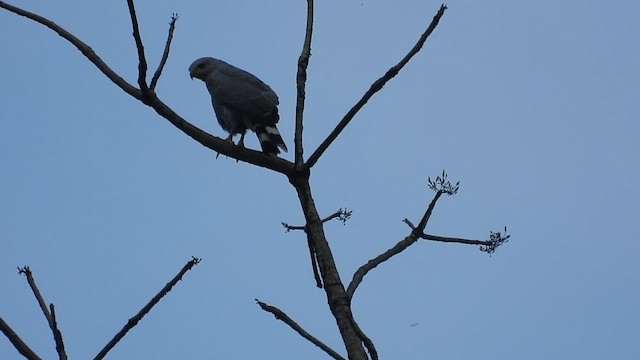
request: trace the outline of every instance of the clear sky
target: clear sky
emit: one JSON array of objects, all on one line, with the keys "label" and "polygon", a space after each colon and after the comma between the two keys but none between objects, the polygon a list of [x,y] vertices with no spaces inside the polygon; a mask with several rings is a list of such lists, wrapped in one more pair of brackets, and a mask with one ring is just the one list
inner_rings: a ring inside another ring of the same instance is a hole
[{"label": "clear sky", "polygon": [[[418,220],[432,196],[425,181],[446,169],[451,179],[462,183],[459,194],[441,199],[427,230],[431,234],[483,239],[506,225],[513,238],[490,258],[473,246],[420,242],[368,275],[354,297],[353,312],[383,359],[639,359],[640,247],[637,227],[640,216],[640,24],[640,2],[630,1],[450,1],[447,13],[422,52],[368,104],[313,170],[312,184],[318,209],[325,216],[345,206],[355,212],[346,226],[330,222],[325,228],[345,283],[360,266],[410,233],[402,219]],[[341,353],[345,353],[323,292],[314,286],[303,232],[285,233],[279,222],[303,223],[294,190],[283,176],[215,155],[114,86],[74,48],[49,29],[0,10],[0,314],[44,359],[56,357],[52,336],[18,267],[29,264],[47,301],[54,302],[70,358],[91,358],[193,255],[204,259],[111,353],[111,359],[250,359],[326,359],[326,355],[254,304],[254,297],[279,307],[310,332]],[[218,136],[226,136],[217,123],[203,82],[190,80],[186,69],[197,57],[216,56],[257,75],[280,95],[281,132],[292,150],[296,63],[303,39],[306,1],[164,1],[137,3],[143,38],[151,68],[156,69],[172,12],[180,13],[170,58],[157,89],[160,98],[186,119]],[[305,142],[309,155],[370,84],[409,51],[441,4],[429,1],[333,1],[318,1],[308,85]],[[57,22],[83,40],[128,81],[135,84],[137,60],[125,1],[12,2]],[[0,360],[20,358],[8,341],[0,338]],[[257,149],[257,140],[250,134],[245,145]]]}]

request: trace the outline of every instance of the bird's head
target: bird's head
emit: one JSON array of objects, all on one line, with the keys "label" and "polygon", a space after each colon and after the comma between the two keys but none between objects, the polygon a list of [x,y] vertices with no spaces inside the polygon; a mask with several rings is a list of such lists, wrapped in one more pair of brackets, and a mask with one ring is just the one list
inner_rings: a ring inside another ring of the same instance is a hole
[{"label": "bird's head", "polygon": [[206,58],[201,58],[195,61],[190,65],[189,70],[190,75],[191,79],[196,78],[204,81],[208,75],[213,70],[216,65],[216,60],[209,57],[204,57]]}]

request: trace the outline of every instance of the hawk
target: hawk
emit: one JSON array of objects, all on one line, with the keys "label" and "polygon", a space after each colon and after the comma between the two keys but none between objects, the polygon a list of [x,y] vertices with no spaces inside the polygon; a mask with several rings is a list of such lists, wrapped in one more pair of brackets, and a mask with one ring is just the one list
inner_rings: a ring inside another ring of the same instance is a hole
[{"label": "hawk", "polygon": [[205,84],[211,96],[213,107],[219,124],[229,135],[226,140],[233,142],[234,134],[242,134],[238,146],[244,146],[244,137],[247,129],[253,131],[257,136],[264,153],[274,157],[280,153],[280,149],[287,153],[287,148],[276,125],[279,120],[278,108],[279,100],[274,91],[266,84],[252,74],[227,63],[221,60],[209,57],[204,57],[193,62],[189,68],[190,77],[202,80]]}]

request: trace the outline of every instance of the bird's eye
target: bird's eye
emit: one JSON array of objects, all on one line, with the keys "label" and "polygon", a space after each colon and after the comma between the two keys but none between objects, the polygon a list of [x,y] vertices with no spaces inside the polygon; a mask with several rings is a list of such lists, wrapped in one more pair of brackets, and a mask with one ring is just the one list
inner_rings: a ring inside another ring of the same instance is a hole
[{"label": "bird's eye", "polygon": [[197,68],[202,69],[206,66],[202,63],[198,65]]}]

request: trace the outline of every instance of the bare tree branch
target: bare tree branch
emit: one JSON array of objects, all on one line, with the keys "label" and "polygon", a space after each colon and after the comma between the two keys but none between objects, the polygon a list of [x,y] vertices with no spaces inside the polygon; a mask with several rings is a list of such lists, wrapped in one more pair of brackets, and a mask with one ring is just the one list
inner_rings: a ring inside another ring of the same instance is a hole
[{"label": "bare tree branch", "polygon": [[139,63],[138,66],[138,84],[144,96],[148,88],[146,81],[146,73],[148,68],[144,51],[144,48],[139,30],[139,28],[133,0],[127,0],[132,26],[134,40],[136,45]]},{"label": "bare tree branch", "polygon": [[263,310],[272,314],[279,320],[280,320],[289,326],[295,331],[303,337],[327,353],[328,355],[337,360],[345,360],[342,356],[316,338],[311,335],[282,311],[276,307],[267,304],[256,299],[255,300],[257,303]]},{"label": "bare tree branch", "polygon": [[170,47],[172,41],[173,35],[175,29],[175,25],[178,19],[178,14],[174,13],[171,18],[169,25],[169,31],[162,58],[157,69],[152,78],[150,85],[150,90],[154,91],[163,69],[165,65],[169,55]]},{"label": "bare tree branch", "polygon": [[296,78],[297,88],[295,130],[294,136],[295,156],[295,165],[298,170],[303,166],[303,145],[302,141],[303,123],[304,109],[306,93],[305,89],[307,77],[307,69],[311,52],[311,44],[313,28],[314,0],[307,0],[307,20],[306,25],[305,38],[302,51],[298,61],[298,69]]},{"label": "bare tree branch", "polygon": [[32,272],[28,266],[21,267],[23,268],[18,268],[19,274],[22,274],[26,276],[28,283],[43,313],[52,332],[60,360],[66,360],[67,356],[65,351],[61,333],[57,326],[57,322],[55,318],[54,305],[50,303],[50,308],[47,308],[46,303],[37,286]]},{"label": "bare tree branch", "polygon": [[103,359],[106,355],[126,334],[130,330],[137,325],[140,320],[166,295],[170,292],[175,285],[180,281],[186,272],[190,270],[202,260],[198,258],[194,257],[180,270],[180,272],[168,283],[152,298],[150,302],[143,307],[135,316],[129,319],[127,323],[101,351],[96,356],[93,360],[98,360]]},{"label": "bare tree branch", "polygon": [[[348,211],[345,207],[344,209],[340,208],[340,209],[331,215],[321,220],[323,224],[336,218],[344,224],[349,220],[352,214],[352,211]],[[294,230],[305,230],[307,226],[298,226],[290,225],[284,222],[280,222],[286,230],[288,232]]]},{"label": "bare tree branch", "polygon": [[438,24],[448,6],[442,4],[438,12],[434,17],[430,25],[407,55],[396,65],[388,70],[385,75],[380,78],[373,83],[370,88],[356,104],[351,108],[326,139],[320,145],[314,152],[305,164],[305,169],[310,169],[318,160],[331,144],[344,129],[359,111],[376,93],[382,89],[385,84],[399,73],[399,72],[423,46],[426,41]]},{"label": "bare tree branch", "polygon": [[373,343],[370,338],[366,336],[366,335],[359,326],[353,317],[352,318],[353,325],[355,329],[366,348],[371,358],[371,360],[378,360],[378,354]]},{"label": "bare tree branch", "polygon": [[393,247],[364,264],[355,272],[351,281],[347,289],[347,293],[350,298],[352,298],[355,291],[367,273],[375,268],[382,263],[388,260],[392,257],[400,253],[418,240],[423,232],[437,202],[444,192],[442,190],[438,190],[429,205],[418,226],[414,226],[407,218],[403,221],[412,228],[411,234],[399,242]]},{"label": "bare tree branch", "polygon": [[58,354],[60,360],[67,360],[67,355],[65,349],[64,344],[61,333],[58,327],[57,322],[54,305],[50,304],[51,321],[50,326],[52,331],[54,335],[54,339],[56,344],[56,350]]},{"label": "bare tree branch", "polygon": [[238,146],[208,133],[193,125],[177,114],[157,97],[154,92],[146,91],[144,97],[141,90],[137,89],[123,79],[107,66],[93,51],[89,46],[58,25],[45,18],[10,5],[0,1],[0,7],[44,25],[54,31],[81,51],[84,56],[90,61],[117,86],[130,95],[152,108],[160,115],[181,131],[205,147],[231,158],[275,171],[287,175],[293,172],[293,163],[277,157],[272,157],[257,151]]},{"label": "bare tree branch", "polygon": [[11,328],[0,316],[0,330],[8,339],[12,344],[17,351],[28,360],[41,360],[41,358],[31,350],[28,346]]},{"label": "bare tree branch", "polygon": [[117,86],[136,99],[141,100],[142,96],[140,91],[127,82],[117,74],[108,66],[102,60],[93,50],[93,49],[70,33],[53,22],[43,17],[14,6],[5,3],[0,0],[0,7],[16,14],[27,18],[41,24],[57,33],[60,36],[72,44],[108,78]]},{"label": "bare tree branch", "polygon": [[36,284],[31,271],[28,266],[21,267],[23,268],[18,268],[19,274],[22,274],[26,276],[29,285],[38,303],[38,304],[46,319],[48,324],[52,323],[51,322],[51,314],[48,309],[44,300]]}]

